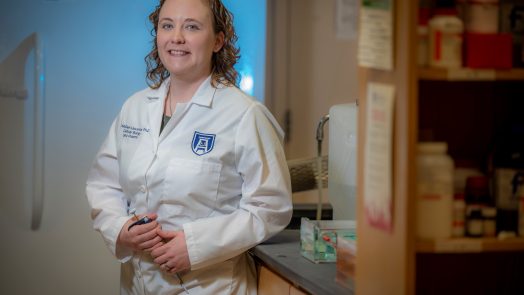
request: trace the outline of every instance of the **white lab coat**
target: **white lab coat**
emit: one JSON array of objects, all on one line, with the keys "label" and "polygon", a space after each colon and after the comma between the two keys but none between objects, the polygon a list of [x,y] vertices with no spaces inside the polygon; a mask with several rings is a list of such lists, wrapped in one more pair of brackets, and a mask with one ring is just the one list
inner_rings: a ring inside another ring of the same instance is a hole
[{"label": "white lab coat", "polygon": [[110,251],[122,262],[121,279],[121,294],[183,294],[176,276],[163,273],[149,255],[116,248],[116,241],[123,224],[129,219],[128,208],[136,208],[138,215],[156,211],[159,222],[164,230],[184,230],[192,270],[180,274],[191,294],[256,294],[256,280],[253,262],[245,251],[283,229],[290,221],[292,210],[289,172],[282,146],[283,133],[273,117],[265,107],[235,87],[212,87],[208,78],[199,88],[189,103],[178,105],[174,115],[159,135],[168,81],[156,90],[148,88],[133,95],[124,104],[96,158],[87,180],[86,193],[91,208],[95,229],[100,232]]}]

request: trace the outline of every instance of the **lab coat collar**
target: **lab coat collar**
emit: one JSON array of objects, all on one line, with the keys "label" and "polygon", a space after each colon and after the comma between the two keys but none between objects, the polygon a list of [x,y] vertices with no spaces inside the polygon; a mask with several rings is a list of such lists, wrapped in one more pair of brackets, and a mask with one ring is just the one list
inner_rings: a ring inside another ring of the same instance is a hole
[{"label": "lab coat collar", "polygon": [[147,97],[147,101],[150,102],[154,102],[158,101],[162,98],[166,98],[165,97],[167,93],[167,90],[169,86],[169,79],[166,79],[157,89],[149,88],[146,90],[145,97]]},{"label": "lab coat collar", "polygon": [[211,83],[211,74],[199,87],[195,93],[190,103],[192,103],[207,107],[211,107],[211,106],[214,96],[216,89]]},{"label": "lab coat collar", "polygon": [[[190,104],[196,104],[207,107],[211,107],[214,97],[215,92],[217,88],[223,88],[222,84],[218,84],[216,89],[211,83],[212,76],[210,74],[201,84],[191,99]],[[155,89],[149,88],[146,96],[149,102],[154,102],[164,98],[167,94],[168,89],[170,84],[170,80],[166,79],[159,88]]]},{"label": "lab coat collar", "polygon": [[[165,98],[169,89],[170,81],[169,79],[165,80],[158,89],[153,89],[149,88],[146,92],[145,95],[149,104],[148,111],[148,115],[153,134],[159,134],[160,136],[153,136],[153,143],[156,148],[160,142],[162,142],[165,138],[175,127],[181,118],[171,118],[164,128],[165,129],[160,135],[160,123],[161,121],[165,102]],[[216,88],[211,85],[211,75],[204,81],[203,81],[193,96],[189,104],[196,104],[204,107],[211,108],[214,97]],[[224,87],[219,84],[218,88]],[[186,107],[186,111],[188,110],[190,106]]]}]

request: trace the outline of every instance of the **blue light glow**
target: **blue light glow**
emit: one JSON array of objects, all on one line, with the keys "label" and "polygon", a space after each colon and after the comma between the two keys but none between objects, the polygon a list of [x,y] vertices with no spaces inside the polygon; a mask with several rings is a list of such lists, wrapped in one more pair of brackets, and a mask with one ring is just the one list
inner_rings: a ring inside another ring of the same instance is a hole
[{"label": "blue light glow", "polygon": [[249,94],[249,95],[253,95],[253,87],[254,83],[253,78],[251,75],[242,75],[242,78],[240,82],[240,89]]},{"label": "blue light glow", "polygon": [[251,68],[248,65],[244,64],[244,68],[240,70],[239,71],[240,78],[239,87],[242,90],[252,96],[254,95],[254,80]]},{"label": "blue light glow", "polygon": [[239,86],[245,92],[255,97],[260,101],[264,101],[265,95],[265,75],[266,53],[266,10],[267,0],[233,1],[235,0],[223,0],[224,5],[231,11],[234,16],[234,23],[236,32],[238,36],[237,47],[239,47],[241,57],[235,67],[239,73],[240,77]]}]

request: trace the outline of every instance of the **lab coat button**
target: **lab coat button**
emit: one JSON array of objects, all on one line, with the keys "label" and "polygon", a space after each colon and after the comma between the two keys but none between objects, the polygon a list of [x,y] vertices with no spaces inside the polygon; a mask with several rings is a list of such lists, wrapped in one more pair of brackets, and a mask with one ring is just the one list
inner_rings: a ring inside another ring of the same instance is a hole
[{"label": "lab coat button", "polygon": [[145,194],[146,190],[145,186],[140,186],[140,190],[143,194],[144,192]]}]

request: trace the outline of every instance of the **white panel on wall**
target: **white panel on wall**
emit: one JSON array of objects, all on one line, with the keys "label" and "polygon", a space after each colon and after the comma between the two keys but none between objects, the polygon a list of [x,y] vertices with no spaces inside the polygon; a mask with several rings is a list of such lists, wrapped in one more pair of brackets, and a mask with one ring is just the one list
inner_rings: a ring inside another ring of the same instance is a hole
[{"label": "white panel on wall", "polygon": [[[157,0],[56,0],[1,0],[0,5],[0,62],[26,37],[35,32],[42,38],[45,68],[45,168],[43,181],[44,201],[41,227],[36,231],[30,230],[31,194],[29,190],[32,172],[30,154],[34,143],[30,125],[35,107],[32,99],[0,99],[0,223],[3,231],[0,246],[0,294],[38,294],[42,295],[69,294],[119,294],[119,265],[106,248],[100,236],[92,230],[89,208],[84,195],[85,180],[95,154],[125,99],[135,92],[146,87],[144,58],[151,48],[150,24],[147,17],[157,4]],[[250,45],[252,39],[264,41],[265,27],[251,31],[246,28],[239,29],[240,44],[244,58],[250,60],[254,83],[253,94],[259,99],[263,98],[264,68],[265,45]],[[261,7],[265,7],[265,0],[252,1],[224,1],[235,14],[237,28],[250,26],[238,22],[266,20]],[[29,97],[33,97],[34,57],[30,56],[25,65],[25,82]],[[260,11],[260,15],[249,19],[249,11]],[[247,10],[248,2],[257,7]],[[249,39],[242,36],[253,34]]]},{"label": "white panel on wall", "polygon": [[45,54],[45,98],[45,169],[43,186],[44,196],[42,223],[37,232],[30,229],[32,172],[32,148],[34,144],[32,125],[34,121],[34,55],[31,54],[25,65],[25,79],[28,96],[26,100],[0,98],[1,174],[0,185],[0,222],[3,226],[3,241],[0,245],[0,258],[4,264],[0,271],[0,294],[117,294],[119,289],[119,265],[109,253],[99,235],[93,231],[84,192],[85,179],[95,153],[125,98],[134,92],[145,87],[145,65],[143,59],[151,46],[147,16],[155,1],[134,0],[96,1],[60,1],[23,0],[19,1],[0,1],[0,23],[1,33],[0,62],[25,38],[34,32],[41,36]]}]

